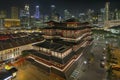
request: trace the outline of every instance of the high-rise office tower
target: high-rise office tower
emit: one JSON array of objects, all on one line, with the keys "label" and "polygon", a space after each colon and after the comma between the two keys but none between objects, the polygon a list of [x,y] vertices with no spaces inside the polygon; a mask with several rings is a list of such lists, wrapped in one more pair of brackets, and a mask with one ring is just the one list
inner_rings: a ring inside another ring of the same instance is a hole
[{"label": "high-rise office tower", "polygon": [[0,13],[0,18],[6,18],[7,16],[7,12],[5,10],[1,10]]},{"label": "high-rise office tower", "polygon": [[5,10],[1,10],[0,13],[0,29],[5,28],[3,27],[4,23],[4,18],[8,17],[7,16],[7,12]]},{"label": "high-rise office tower", "polygon": [[115,20],[119,20],[120,18],[120,10],[116,9],[115,10],[114,12],[115,16],[114,14]]},{"label": "high-rise office tower", "polygon": [[35,9],[35,15],[34,16],[36,19],[40,19],[40,15],[39,6],[36,6]]},{"label": "high-rise office tower", "polygon": [[55,5],[51,5],[51,13],[56,13],[56,6]]},{"label": "high-rise office tower", "polygon": [[29,5],[25,5],[24,8],[25,9],[20,9],[20,17],[27,17],[25,18],[30,17],[30,14]]},{"label": "high-rise office tower", "polygon": [[26,15],[25,12],[26,11],[21,9],[20,12],[20,18],[23,17],[27,16]]},{"label": "high-rise office tower", "polygon": [[106,2],[105,7],[105,21],[108,21],[109,19],[109,8],[110,2]]},{"label": "high-rise office tower", "polygon": [[51,9],[50,20],[54,20],[55,15],[56,13],[56,9],[55,5],[51,5]]},{"label": "high-rise office tower", "polygon": [[29,6],[27,3],[24,8],[26,16],[30,17],[30,13]]},{"label": "high-rise office tower", "polygon": [[104,25],[105,27],[104,28],[106,29],[110,26],[109,21],[109,14],[110,16],[109,8],[110,2],[106,2],[105,7],[105,14]]},{"label": "high-rise office tower", "polygon": [[104,22],[105,14],[105,8],[101,8],[100,11],[99,15],[98,16],[98,22]]},{"label": "high-rise office tower", "polygon": [[86,15],[85,13],[84,13],[79,13],[79,21],[82,22],[86,22],[86,18],[87,20]]},{"label": "high-rise office tower", "polygon": [[94,10],[90,9],[88,9],[87,14],[88,20],[87,21],[91,23],[93,22],[92,18],[93,16]]},{"label": "high-rise office tower", "polygon": [[14,19],[18,19],[18,15],[19,11],[18,13],[18,8],[16,7],[11,7],[11,18]]},{"label": "high-rise office tower", "polygon": [[104,21],[105,13],[105,8],[102,8],[101,7],[100,12],[102,16],[102,20]]},{"label": "high-rise office tower", "polygon": [[50,20],[57,21],[59,21],[60,14],[57,12],[55,5],[51,5],[51,9]]},{"label": "high-rise office tower", "polygon": [[65,20],[70,19],[72,15],[70,13],[66,8],[64,11],[64,18]]},{"label": "high-rise office tower", "polygon": [[30,25],[30,12],[29,5],[27,3],[24,8],[25,14],[25,19],[26,27],[29,27]]},{"label": "high-rise office tower", "polygon": [[23,7],[25,8],[20,10],[20,14],[21,26],[25,27],[26,28],[30,26],[30,12],[29,5],[27,4]]}]

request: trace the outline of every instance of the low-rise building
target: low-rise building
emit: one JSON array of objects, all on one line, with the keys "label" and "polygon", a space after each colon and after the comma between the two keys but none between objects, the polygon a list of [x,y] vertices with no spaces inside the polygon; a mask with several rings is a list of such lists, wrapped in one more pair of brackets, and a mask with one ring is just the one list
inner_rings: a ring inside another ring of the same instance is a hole
[{"label": "low-rise building", "polygon": [[0,37],[0,62],[2,62],[11,61],[15,59],[21,55],[22,51],[26,50],[33,49],[33,43],[35,43],[40,42],[44,39],[38,35],[33,34],[35,33],[31,34],[28,34],[30,35],[23,33],[20,33],[16,34],[1,34]]},{"label": "low-rise building", "polygon": [[4,27],[8,28],[13,27],[20,27],[20,19],[4,19]]}]

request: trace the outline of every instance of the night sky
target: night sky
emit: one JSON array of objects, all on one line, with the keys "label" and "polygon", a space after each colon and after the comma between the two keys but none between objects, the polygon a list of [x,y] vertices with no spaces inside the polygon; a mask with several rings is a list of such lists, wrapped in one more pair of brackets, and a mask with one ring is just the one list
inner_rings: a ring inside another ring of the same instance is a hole
[{"label": "night sky", "polygon": [[104,8],[105,4],[106,1],[109,1],[110,3],[110,5],[111,9],[115,9],[116,8],[120,9],[120,2],[119,0],[0,0],[0,10],[4,9],[6,10],[10,10],[11,5],[12,6],[16,6],[20,8],[23,8],[25,4],[30,4],[30,9],[33,10],[34,10],[35,5],[39,5],[40,7],[41,12],[45,14],[47,14],[50,10],[50,5],[54,4],[56,7],[58,11],[58,12],[63,13],[64,8],[65,9],[68,9],[70,11],[74,14],[74,13],[85,12],[89,9],[100,10],[100,8]]}]

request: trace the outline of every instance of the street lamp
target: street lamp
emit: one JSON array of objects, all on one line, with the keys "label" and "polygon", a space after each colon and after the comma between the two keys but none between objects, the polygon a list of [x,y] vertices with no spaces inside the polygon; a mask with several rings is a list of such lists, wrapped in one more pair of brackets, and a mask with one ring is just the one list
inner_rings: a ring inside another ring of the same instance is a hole
[{"label": "street lamp", "polygon": [[106,41],[106,44],[108,44],[108,41]]},{"label": "street lamp", "polygon": [[87,64],[87,61],[82,62],[85,64]]},{"label": "street lamp", "polygon": [[102,48],[105,50],[106,50],[106,48]]}]

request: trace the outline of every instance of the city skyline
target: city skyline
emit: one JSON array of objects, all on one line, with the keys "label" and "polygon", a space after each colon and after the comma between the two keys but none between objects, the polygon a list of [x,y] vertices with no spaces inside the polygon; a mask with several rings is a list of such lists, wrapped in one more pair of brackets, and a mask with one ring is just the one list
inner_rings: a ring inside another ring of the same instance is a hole
[{"label": "city skyline", "polygon": [[15,6],[20,8],[23,9],[25,4],[29,4],[30,5],[30,9],[32,13],[34,9],[35,11],[35,6],[38,5],[40,6],[40,11],[45,14],[49,14],[50,12],[50,7],[51,5],[55,5],[57,9],[60,14],[63,14],[63,10],[67,9],[74,14],[77,13],[85,12],[89,9],[93,9],[93,10],[98,11],[101,9],[99,8],[104,8],[105,6],[105,2],[109,1],[110,3],[110,8],[112,9],[116,9],[114,8],[120,9],[120,7],[118,1],[119,0],[102,0],[98,1],[94,0],[90,1],[92,0],[79,0],[81,1],[77,0],[73,1],[75,0],[68,1],[70,0],[56,0],[58,1],[52,0],[34,0],[36,1],[30,0],[22,0],[18,1],[14,0],[11,1],[11,0],[10,1],[6,0],[2,1],[0,1],[0,10],[9,10],[10,7]]}]

